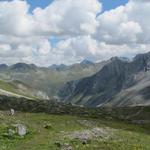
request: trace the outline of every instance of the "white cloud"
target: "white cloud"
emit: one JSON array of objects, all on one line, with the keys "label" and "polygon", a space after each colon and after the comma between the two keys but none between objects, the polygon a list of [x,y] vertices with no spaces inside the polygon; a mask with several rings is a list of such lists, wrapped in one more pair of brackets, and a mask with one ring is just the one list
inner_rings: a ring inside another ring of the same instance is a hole
[{"label": "white cloud", "polygon": [[[59,55],[59,51],[55,52],[51,47],[49,40],[50,35],[57,36],[62,36],[72,38],[72,36],[76,36],[92,34],[95,32],[98,25],[98,21],[96,19],[96,14],[101,11],[101,4],[96,0],[87,0],[85,4],[85,0],[65,0],[65,2],[60,0],[55,1],[44,9],[38,8],[35,9],[31,15],[29,12],[29,6],[26,1],[14,0],[9,2],[7,1],[0,2],[0,44],[3,49],[1,48],[3,55],[0,55],[0,57],[5,56],[4,60],[5,58],[8,63],[13,63],[19,61],[32,61],[37,63],[36,59],[39,61],[38,64],[43,64],[43,60],[46,64],[48,63],[52,63],[51,60],[58,62],[57,60],[50,58],[52,57],[59,58],[63,56],[56,56],[56,54]],[[49,55],[49,61],[44,61],[44,59],[46,60]],[[9,52],[5,50],[9,48]],[[12,60],[10,59],[13,54]]]},{"label": "white cloud", "polygon": [[98,22],[96,19],[96,14],[98,14],[101,10],[101,4],[97,1],[99,0],[86,0],[86,3],[85,0],[67,0],[61,1],[63,0],[58,0],[56,1],[55,1],[45,9],[38,8],[33,11],[34,15],[34,18],[36,22],[38,27],[40,27],[42,33],[45,32],[45,34],[64,35],[69,35],[67,36],[73,35],[71,36],[85,34],[90,34],[95,32],[97,25],[98,27]]},{"label": "white cloud", "polygon": [[100,23],[96,36],[100,41],[104,41],[108,43],[115,44],[142,43],[146,43],[150,42],[150,22],[149,18],[150,10],[150,1],[146,1],[146,0],[144,2],[141,0],[135,1],[137,0],[130,0],[125,6],[121,6],[117,8],[110,11],[106,12],[98,17],[99,23]]},{"label": "white cloud", "polygon": [[0,34],[11,35],[20,36],[29,35],[32,29],[32,19],[31,15],[28,14],[29,6],[25,1],[13,0],[15,1],[7,2],[9,1],[0,2]]},{"label": "white cloud", "polygon": [[44,39],[40,41],[37,45],[38,46],[37,49],[38,53],[42,55],[46,55],[50,52],[51,48],[50,42],[48,40]]},{"label": "white cloud", "polygon": [[75,37],[67,39],[63,41],[59,42],[56,48],[56,51],[60,51],[64,56],[68,58],[71,57],[76,58],[74,59],[80,60],[84,59],[85,56],[90,59],[91,57],[96,56],[98,49],[97,41],[93,39],[89,36],[77,36],[79,37]]},{"label": "white cloud", "polygon": [[[26,1],[16,0],[11,1],[6,1],[0,2],[0,59],[1,57],[0,63],[6,62],[9,63],[14,63],[20,61],[31,63],[35,63],[39,65],[49,65],[53,63],[73,63],[86,58],[97,61],[109,58],[109,57],[118,55],[123,56],[131,56],[137,53],[149,51],[150,46],[150,21],[149,17],[150,11],[150,0],[131,0],[124,6],[120,6],[107,12],[101,13],[97,18],[97,14],[101,12],[101,3],[97,0],[56,0],[44,9],[38,8],[34,9],[32,13],[29,13],[29,5]],[[54,49],[49,41],[50,35],[62,39],[57,43]]]},{"label": "white cloud", "polygon": [[97,61],[109,59],[111,57],[117,56],[126,57],[132,57],[136,54],[140,52],[147,52],[150,48],[150,44],[147,45],[143,44],[118,44],[120,45],[112,44],[108,44],[105,42],[100,42],[94,39],[90,36],[79,36],[79,37],[67,39],[59,42],[55,50],[56,54],[56,56],[60,56],[60,60],[62,60],[58,63],[64,62],[62,63],[68,63],[68,62],[72,63],[79,62],[86,58],[87,59],[94,61]]},{"label": "white cloud", "polygon": [[0,57],[7,57],[9,54],[11,50],[11,49],[10,45],[6,44],[0,44]]}]

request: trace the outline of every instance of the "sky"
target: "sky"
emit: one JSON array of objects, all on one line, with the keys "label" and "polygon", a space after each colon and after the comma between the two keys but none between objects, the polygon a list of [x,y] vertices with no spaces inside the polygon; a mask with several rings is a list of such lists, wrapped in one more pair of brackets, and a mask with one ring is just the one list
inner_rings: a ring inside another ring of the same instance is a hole
[{"label": "sky", "polygon": [[125,5],[128,1],[129,0],[98,0],[102,3],[103,7],[103,11],[114,9],[119,6],[121,5]]},{"label": "sky", "polygon": [[31,9],[29,10],[33,10],[37,7],[45,8],[46,7],[51,3],[52,3],[53,0],[27,0],[27,1],[30,5]]},{"label": "sky", "polygon": [[88,59],[95,62],[105,60],[115,56],[132,57],[139,53],[144,53],[150,50],[150,21],[149,17],[150,11],[150,0],[23,0],[25,1],[17,0],[0,0],[0,63],[13,64],[18,62],[33,63],[40,66],[48,66],[52,64],[71,64],[79,62],[84,59]]},{"label": "sky", "polygon": [[[103,11],[110,10],[116,8],[118,6],[126,4],[128,1],[129,0],[100,0],[98,1],[102,2],[103,6]],[[28,4],[29,3],[31,7],[30,11],[31,9],[31,11],[37,7],[45,8],[46,7],[51,3],[52,3],[53,0],[27,0]]]}]

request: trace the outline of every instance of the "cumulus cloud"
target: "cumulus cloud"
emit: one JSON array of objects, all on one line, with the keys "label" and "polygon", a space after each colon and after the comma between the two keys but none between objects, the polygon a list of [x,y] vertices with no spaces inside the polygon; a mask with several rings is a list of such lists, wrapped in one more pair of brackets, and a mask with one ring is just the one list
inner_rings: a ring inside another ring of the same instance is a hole
[{"label": "cumulus cloud", "polygon": [[33,11],[34,17],[34,18],[36,21],[38,28],[39,26],[42,33],[44,32],[47,34],[53,34],[51,33],[58,35],[69,35],[75,36],[73,35],[87,34],[91,34],[95,32],[97,25],[98,27],[98,22],[96,19],[96,13],[97,15],[100,11],[101,13],[101,4],[96,0],[86,0],[86,3],[85,0],[69,0],[61,1],[63,0],[59,0],[55,1],[50,5],[44,9],[38,8],[37,8]]},{"label": "cumulus cloud", "polygon": [[95,57],[98,51],[98,48],[97,41],[91,38],[91,36],[77,36],[79,37],[75,37],[64,40],[59,42],[56,48],[55,47],[56,51],[60,51],[67,59],[72,58],[74,62],[77,60],[81,60],[85,58],[85,55],[87,59],[90,59],[94,57],[94,55]]},{"label": "cumulus cloud", "polygon": [[150,1],[146,1],[146,0],[144,2],[140,0],[136,1],[137,0],[130,0],[125,6],[121,6],[117,8],[110,11],[104,13],[98,17],[98,19],[100,23],[99,27],[97,31],[96,36],[100,41],[104,41],[107,43],[115,44],[134,43],[145,43],[145,44],[150,42],[150,32],[149,28],[150,22],[148,18],[149,18],[150,10]]},{"label": "cumulus cloud", "polygon": [[[96,0],[86,0],[86,4],[84,0],[65,0],[65,2],[60,0],[55,1],[44,9],[36,8],[32,13],[29,13],[29,5],[26,1],[14,0],[12,1],[4,1],[0,2],[0,38],[1,50],[4,53],[0,57],[10,55],[10,56],[15,55],[16,60],[16,61],[24,60],[27,58],[27,60],[31,59],[31,61],[37,59],[40,65],[40,61],[43,61],[44,55],[47,60],[46,56],[56,56],[56,53],[59,55],[59,52],[55,52],[52,49],[51,44],[49,41],[49,36],[59,36],[71,38],[74,36],[94,34],[98,25],[98,21],[96,19],[96,14],[101,11],[101,4]],[[49,60],[53,60],[50,57]],[[42,60],[38,59],[41,58],[42,56]],[[14,63],[15,60],[12,58]],[[50,61],[46,63],[51,63]]]},{"label": "cumulus cloud", "polygon": [[0,2],[0,34],[11,35],[18,36],[22,36],[27,35],[31,33],[32,23],[32,18],[29,14],[28,16],[29,5],[24,1],[15,0],[10,2],[6,1]]},{"label": "cumulus cloud", "polygon": [[[30,6],[27,1],[15,0],[10,1],[0,1],[0,63],[6,62],[11,64],[20,61],[31,63],[35,63],[39,65],[49,65],[53,63],[74,63],[86,58],[94,61],[103,60],[115,55],[124,56],[132,56],[140,52],[145,52],[149,50],[150,46],[150,22],[149,18],[150,10],[150,0],[131,0],[124,6],[120,6],[109,11],[102,12],[102,4],[97,0],[56,0],[54,1],[44,9],[40,8],[35,8],[32,13],[29,12]],[[52,46],[50,40],[51,36],[61,39],[57,42],[55,47]]]}]

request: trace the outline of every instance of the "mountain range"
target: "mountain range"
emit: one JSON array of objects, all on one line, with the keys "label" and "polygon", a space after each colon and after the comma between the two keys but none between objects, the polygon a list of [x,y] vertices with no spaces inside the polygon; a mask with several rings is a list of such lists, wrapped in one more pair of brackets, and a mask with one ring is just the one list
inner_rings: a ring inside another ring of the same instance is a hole
[{"label": "mountain range", "polygon": [[129,106],[146,105],[150,105],[150,73],[149,69],[150,63],[150,52],[145,54],[140,54],[138,55],[131,61],[127,59],[123,59],[118,57],[114,57],[110,59],[109,63],[105,64],[97,73],[89,77],[86,77],[82,79],[74,81],[71,81],[65,84],[65,86],[60,90],[58,94],[62,101],[66,102],[70,102],[75,104],[93,107],[108,106]]},{"label": "mountain range", "polygon": [[136,56],[131,60],[123,57],[114,57],[106,61],[103,61],[98,63],[94,63],[88,60],[84,60],[80,63],[73,64],[68,66],[63,64],[57,65],[55,64],[48,67],[39,67],[33,64],[19,63],[9,66],[5,64],[0,64],[0,94],[3,95],[23,97],[34,100],[39,99],[45,99],[49,100],[54,98],[62,102],[75,104],[76,105],[92,107],[109,106],[121,107],[124,106],[150,105],[150,52],[144,54],[140,54]]},{"label": "mountain range", "polygon": [[[8,94],[8,92],[15,92],[13,93],[25,96],[24,95],[28,97],[40,99],[51,99],[55,97],[56,99],[58,90],[67,82],[73,80],[77,80],[84,77],[90,76],[94,74],[108,62],[104,61],[100,63],[93,63],[89,61],[85,60],[83,62],[75,64],[68,66],[62,64],[60,65],[54,65],[47,67],[39,67],[33,64],[19,63],[9,66],[5,64],[1,64],[0,67],[0,79],[1,83],[0,85],[0,89],[5,90],[6,90],[6,94]],[[4,94],[4,92],[1,93]]]}]

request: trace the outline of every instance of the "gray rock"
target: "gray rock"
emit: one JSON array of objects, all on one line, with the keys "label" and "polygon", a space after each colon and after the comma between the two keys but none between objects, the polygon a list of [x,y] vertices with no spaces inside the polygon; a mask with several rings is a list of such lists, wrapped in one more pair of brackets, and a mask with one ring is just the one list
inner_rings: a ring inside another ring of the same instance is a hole
[{"label": "gray rock", "polygon": [[17,124],[16,126],[17,130],[17,134],[22,137],[23,137],[27,134],[27,130],[25,126],[21,124]]},{"label": "gray rock", "polygon": [[10,115],[13,116],[15,114],[15,110],[14,109],[10,109]]},{"label": "gray rock", "polygon": [[70,143],[65,143],[62,148],[62,150],[73,150],[72,146],[70,145],[68,144]]}]

